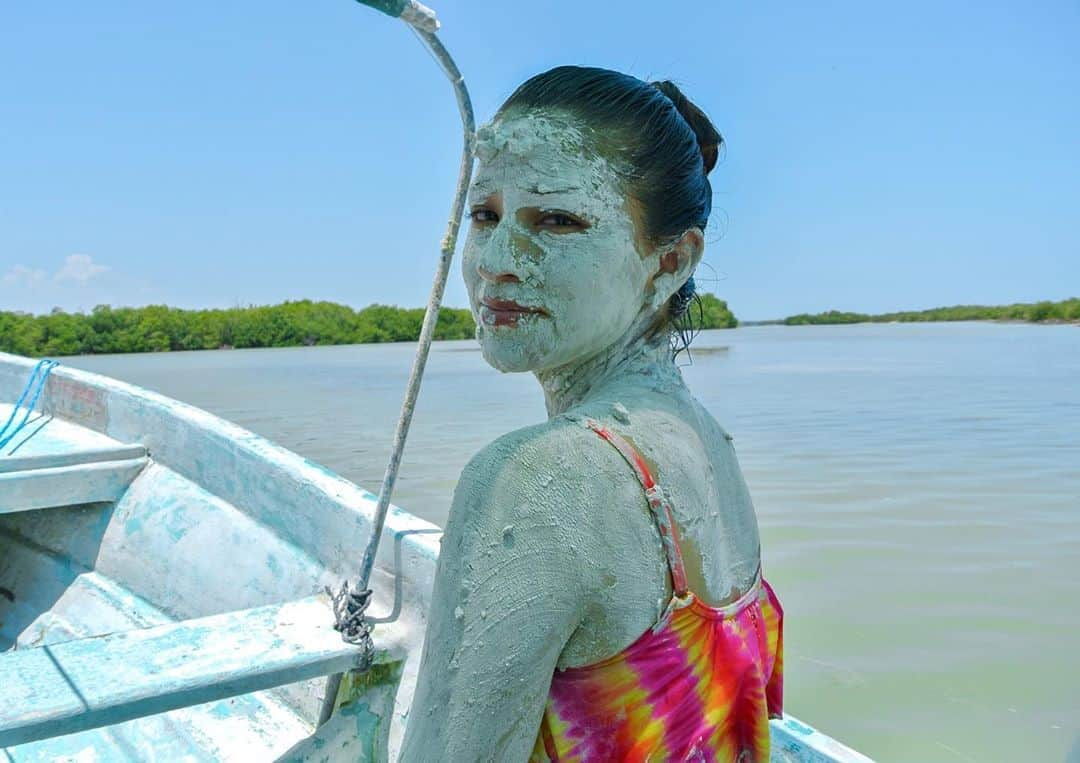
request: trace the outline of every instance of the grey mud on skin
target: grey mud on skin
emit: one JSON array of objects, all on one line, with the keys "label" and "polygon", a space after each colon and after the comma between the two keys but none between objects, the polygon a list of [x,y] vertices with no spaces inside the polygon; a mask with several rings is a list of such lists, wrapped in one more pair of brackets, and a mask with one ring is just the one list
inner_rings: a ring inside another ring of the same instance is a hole
[{"label": "grey mud on skin", "polygon": [[502,436],[473,457],[459,479],[443,540],[421,666],[400,760],[525,761],[532,749],[554,670],[597,662],[621,651],[655,623],[672,593],[661,542],[635,476],[616,451],[583,426],[584,417],[596,418],[634,442],[671,499],[682,541],[690,587],[713,607],[732,601],[752,586],[759,560],[758,530],[751,501],[730,437],[692,397],[672,359],[666,333],[654,331],[672,296],[692,273],[703,252],[703,232],[693,227],[673,242],[644,243],[615,166],[597,150],[589,130],[568,114],[550,111],[509,112],[477,132],[478,167],[468,200],[473,216],[461,263],[484,359],[502,372],[533,371],[544,391],[549,420]]}]

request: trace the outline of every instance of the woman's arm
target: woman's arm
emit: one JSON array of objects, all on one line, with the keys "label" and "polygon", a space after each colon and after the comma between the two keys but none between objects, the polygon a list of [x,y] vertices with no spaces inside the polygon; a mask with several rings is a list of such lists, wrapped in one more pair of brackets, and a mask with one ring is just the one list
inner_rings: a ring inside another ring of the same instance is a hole
[{"label": "woman's arm", "polygon": [[557,659],[594,594],[584,540],[592,533],[589,507],[595,489],[583,473],[588,458],[575,467],[573,444],[586,434],[583,428],[548,424],[514,432],[490,445],[470,462],[459,480],[439,558],[426,641],[400,760],[405,761],[525,761],[534,744]]}]

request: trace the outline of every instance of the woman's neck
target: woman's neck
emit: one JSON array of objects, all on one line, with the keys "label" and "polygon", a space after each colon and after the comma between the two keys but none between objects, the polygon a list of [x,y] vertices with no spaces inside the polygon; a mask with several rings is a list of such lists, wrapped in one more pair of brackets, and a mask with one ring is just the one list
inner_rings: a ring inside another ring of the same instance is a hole
[{"label": "woman's neck", "polygon": [[635,326],[620,339],[604,350],[590,357],[555,368],[534,372],[543,389],[549,419],[601,394],[618,382],[632,381],[636,377],[652,386],[665,377],[679,378],[679,373],[672,360],[669,347],[665,337],[646,339],[643,331]]}]

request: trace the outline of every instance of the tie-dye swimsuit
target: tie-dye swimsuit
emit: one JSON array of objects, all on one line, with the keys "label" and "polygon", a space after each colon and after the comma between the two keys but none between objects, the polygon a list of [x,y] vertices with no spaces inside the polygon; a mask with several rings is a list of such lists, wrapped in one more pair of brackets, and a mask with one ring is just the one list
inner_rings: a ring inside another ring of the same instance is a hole
[{"label": "tie-dye swimsuit", "polygon": [[615,447],[635,470],[662,538],[675,593],[660,620],[623,651],[596,664],[559,670],[554,674],[540,730],[530,761],[589,761],[705,761],[749,763],[769,760],[769,720],[782,712],[782,611],[779,601],[759,572],[749,591],[733,604],[717,608],[709,607],[688,590],[682,556],[669,504],[639,453],[626,440],[590,419],[586,426]]}]

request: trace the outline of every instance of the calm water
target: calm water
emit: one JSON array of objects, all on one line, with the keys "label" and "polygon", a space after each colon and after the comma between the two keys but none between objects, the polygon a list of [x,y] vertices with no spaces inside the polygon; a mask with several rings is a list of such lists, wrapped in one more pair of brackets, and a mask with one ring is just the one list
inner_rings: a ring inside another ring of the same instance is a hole
[{"label": "calm water", "polygon": [[[1080,761],[1080,327],[965,323],[751,328],[703,333],[685,377],[696,394],[733,435],[762,526],[766,571],[786,608],[786,709],[882,761]],[[376,491],[383,470],[413,348],[407,344],[69,358],[66,363],[152,388],[235,421]],[[530,376],[502,376],[486,366],[470,341],[435,345],[394,502],[438,524],[444,521],[457,474],[471,455],[495,436],[545,417],[540,392]]]}]

